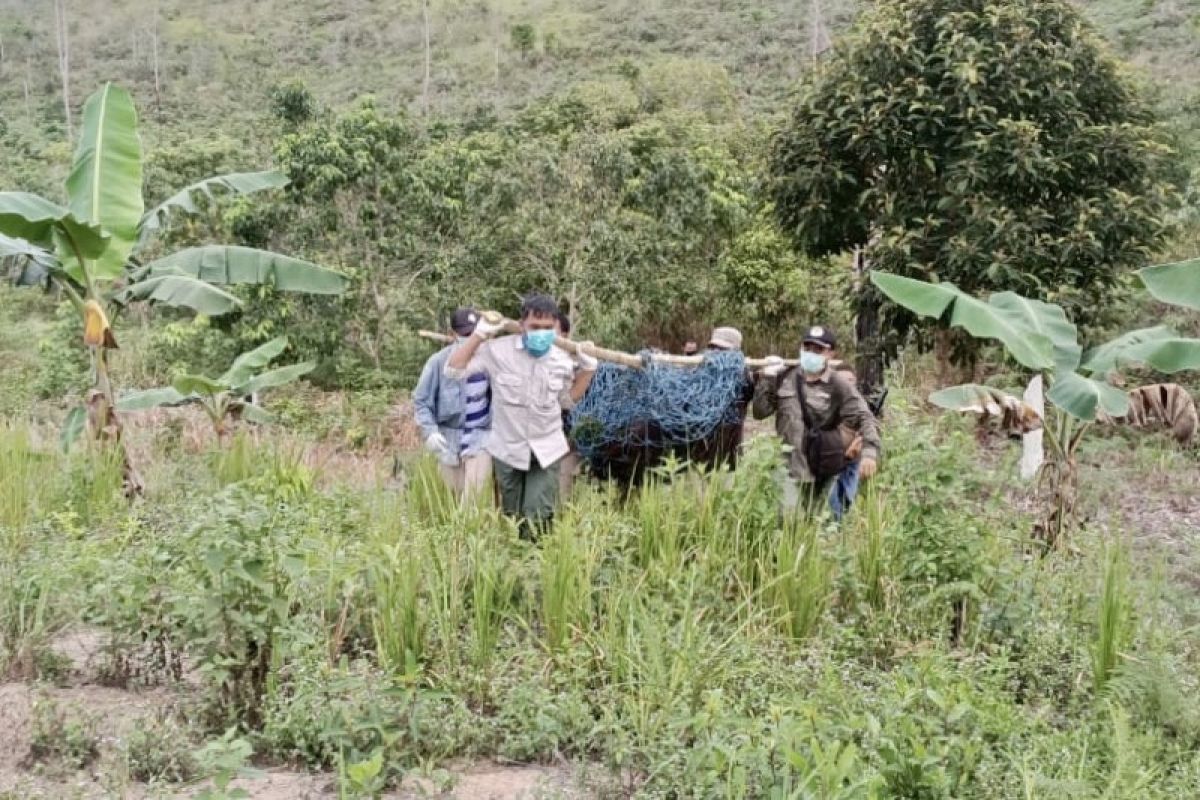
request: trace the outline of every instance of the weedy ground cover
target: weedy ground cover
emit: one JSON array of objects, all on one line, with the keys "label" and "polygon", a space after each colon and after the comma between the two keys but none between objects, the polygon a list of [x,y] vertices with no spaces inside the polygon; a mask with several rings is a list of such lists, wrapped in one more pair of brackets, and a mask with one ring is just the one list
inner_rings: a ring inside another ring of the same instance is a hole
[{"label": "weedy ground cover", "polygon": [[[0,439],[7,479],[1,499],[0,665],[12,679],[51,678],[55,633],[69,624],[89,623],[109,637],[102,675],[121,686],[162,686],[188,701],[186,719],[153,717],[126,744],[128,781],[168,782],[208,777],[205,741],[256,762],[331,771],[345,796],[370,796],[453,758],[586,763],[594,779],[585,792],[669,797],[1191,797],[1200,785],[1200,700],[1195,682],[1197,599],[1162,553],[1137,540],[1138,530],[1096,523],[1079,534],[1075,551],[1045,554],[1030,546],[1020,490],[1008,481],[1013,453],[979,449],[960,420],[929,417],[900,396],[888,421],[889,465],[843,525],[780,515],[771,476],[779,451],[769,438],[754,439],[737,474],[702,475],[672,464],[643,491],[625,500],[603,486],[582,486],[549,534],[536,545],[520,540],[514,525],[488,509],[457,507],[436,478],[436,465],[417,459],[390,484],[319,480],[292,440],[233,438],[223,449],[184,454],[172,440],[150,440],[156,478],[146,499],[128,505],[120,496],[119,464],[87,450],[65,456],[30,428],[10,422]],[[1193,461],[1165,446],[1154,458],[1183,482]],[[1114,440],[1100,439],[1101,452],[1123,470]],[[84,751],[63,737],[72,760]]]}]

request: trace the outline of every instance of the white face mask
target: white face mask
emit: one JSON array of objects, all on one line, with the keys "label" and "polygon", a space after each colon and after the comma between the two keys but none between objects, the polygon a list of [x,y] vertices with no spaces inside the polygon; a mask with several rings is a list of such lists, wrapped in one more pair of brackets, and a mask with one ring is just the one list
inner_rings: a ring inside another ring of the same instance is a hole
[{"label": "white face mask", "polygon": [[826,364],[826,356],[821,354],[808,351],[801,351],[800,356],[800,366],[807,374],[818,374],[824,371]]}]

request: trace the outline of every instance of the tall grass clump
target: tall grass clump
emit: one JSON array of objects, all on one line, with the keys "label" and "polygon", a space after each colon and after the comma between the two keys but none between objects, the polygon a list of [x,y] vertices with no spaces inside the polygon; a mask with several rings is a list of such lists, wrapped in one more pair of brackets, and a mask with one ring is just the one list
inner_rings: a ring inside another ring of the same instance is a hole
[{"label": "tall grass clump", "polygon": [[53,619],[46,577],[31,570],[30,564],[0,556],[0,680],[9,677],[18,679],[35,677],[38,671],[40,655],[45,652],[51,633],[60,621]]},{"label": "tall grass clump", "polygon": [[1102,691],[1117,667],[1121,652],[1128,644],[1132,631],[1132,613],[1128,567],[1128,556],[1124,546],[1117,542],[1110,542],[1105,547],[1103,554],[1104,569],[1098,610],[1097,627],[1092,649],[1092,669],[1094,686],[1097,692]]},{"label": "tall grass clump", "polygon": [[[443,660],[448,664],[454,664],[458,662],[466,605],[468,559],[464,530],[456,526],[449,531],[439,531],[436,539],[429,540],[424,559],[428,570],[427,581],[429,600],[429,613]],[[463,514],[459,519],[462,525],[468,524]]]},{"label": "tall grass clump", "polygon": [[79,514],[83,521],[94,525],[116,511],[123,497],[125,455],[120,448],[99,443],[94,443],[71,456],[66,492],[67,504]]},{"label": "tall grass clump", "polygon": [[[705,522],[706,537],[699,545],[707,564],[726,573],[726,579],[740,585],[747,595],[763,586],[764,571],[774,558],[774,548],[780,524],[780,491],[776,477],[781,461],[781,449],[774,437],[757,437],[743,452],[736,471],[732,473],[720,471],[707,474],[703,479],[707,484],[706,494],[715,489],[723,495],[720,499],[691,505]],[[710,526],[707,517],[714,513]]]},{"label": "tall grass clump", "polygon": [[416,461],[407,471],[406,476],[405,495],[415,519],[432,526],[443,526],[452,521],[459,508],[459,501],[441,477],[438,462],[433,457],[425,456]]},{"label": "tall grass clump", "polygon": [[516,587],[517,579],[506,553],[496,542],[483,535],[476,535],[471,539],[470,548],[471,575],[470,582],[471,616],[471,659],[475,668],[484,669],[491,663],[504,626]]},{"label": "tall grass clump", "polygon": [[873,610],[883,610],[887,600],[888,546],[888,533],[893,523],[894,510],[890,505],[887,497],[869,484],[857,502],[850,529],[853,539],[855,563],[862,598]]},{"label": "tall grass clump", "polygon": [[787,636],[796,640],[806,639],[815,633],[828,602],[831,580],[831,563],[821,554],[821,542],[818,527],[809,516],[796,514],[789,515],[778,538],[774,558],[766,572],[770,578],[765,590],[773,600],[778,627]]},{"label": "tall grass clump", "polygon": [[664,483],[661,478],[656,477],[643,486],[637,499],[637,510],[640,529],[637,539],[638,562],[645,568],[658,563],[668,570],[675,568],[681,563],[686,545],[686,530],[693,522],[691,509],[695,501],[692,482],[688,481],[682,486]]},{"label": "tall grass clump", "polygon": [[428,624],[422,598],[425,581],[425,564],[420,552],[414,547],[398,543],[379,549],[370,570],[370,579],[373,601],[372,628],[379,662],[384,668],[409,677],[416,675],[425,656]]},{"label": "tall grass clump", "polygon": [[238,432],[226,445],[216,444],[210,456],[210,464],[213,476],[219,485],[223,486],[248,480],[261,470],[258,447],[251,437],[244,432]]},{"label": "tall grass clump", "polygon": [[58,459],[52,455],[36,452],[33,447],[29,430],[26,426],[6,425],[0,427],[0,535],[0,544],[7,549],[16,548],[25,528],[47,506],[49,492],[55,485],[54,479],[59,468]]},{"label": "tall grass clump", "polygon": [[576,518],[570,516],[558,522],[550,533],[543,538],[541,558],[541,618],[544,628],[545,643],[550,650],[559,651],[566,645],[574,628],[586,628],[591,618],[591,595],[593,574],[597,558],[592,541]]}]

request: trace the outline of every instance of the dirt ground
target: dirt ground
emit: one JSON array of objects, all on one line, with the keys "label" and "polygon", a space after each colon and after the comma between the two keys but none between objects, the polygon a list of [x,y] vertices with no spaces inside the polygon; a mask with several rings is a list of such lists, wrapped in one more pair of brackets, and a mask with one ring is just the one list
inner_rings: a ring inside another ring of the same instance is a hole
[{"label": "dirt ground", "polygon": [[[128,690],[97,685],[96,674],[104,637],[95,630],[81,628],[65,632],[53,643],[53,649],[70,662],[70,671],[57,686],[13,682],[0,684],[0,800],[98,800],[102,798],[182,800],[196,796],[204,784],[165,788],[150,787],[127,779],[122,756],[124,741],[139,724],[175,703],[179,698],[168,689]],[[588,796],[571,768],[564,766],[513,766],[483,762],[450,764],[439,782],[416,775],[406,778],[399,791],[385,795],[390,800],[425,798],[457,798],[461,800],[516,800],[520,798],[583,798]],[[33,731],[34,706],[39,702],[50,702],[74,716],[95,718],[100,735],[100,756],[87,770],[67,771],[27,762]],[[338,797],[336,776],[326,773],[309,773],[270,768],[252,778],[240,778],[232,785],[245,789],[254,800],[312,800]]]}]

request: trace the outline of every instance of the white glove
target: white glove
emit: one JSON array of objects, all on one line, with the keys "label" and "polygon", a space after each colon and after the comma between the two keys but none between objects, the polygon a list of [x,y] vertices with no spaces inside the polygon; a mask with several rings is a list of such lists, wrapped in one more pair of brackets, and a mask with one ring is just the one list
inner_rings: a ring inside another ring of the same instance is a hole
[{"label": "white glove", "polygon": [[599,364],[597,358],[590,353],[594,348],[594,343],[590,341],[577,343],[577,349],[575,355],[581,370],[587,372],[591,372],[597,369]]},{"label": "white glove", "polygon": [[773,377],[777,376],[786,368],[783,359],[778,356],[772,355],[767,357],[764,361],[768,362],[766,366],[761,369],[761,374],[768,377]]},{"label": "white glove", "polygon": [[503,322],[502,320],[495,323],[489,322],[485,317],[481,315],[476,324],[473,334],[483,340],[487,340],[491,338],[502,330]]},{"label": "white glove", "polygon": [[448,449],[448,443],[445,437],[439,432],[434,432],[425,438],[425,445],[428,450],[433,453],[439,455],[445,454]]}]

